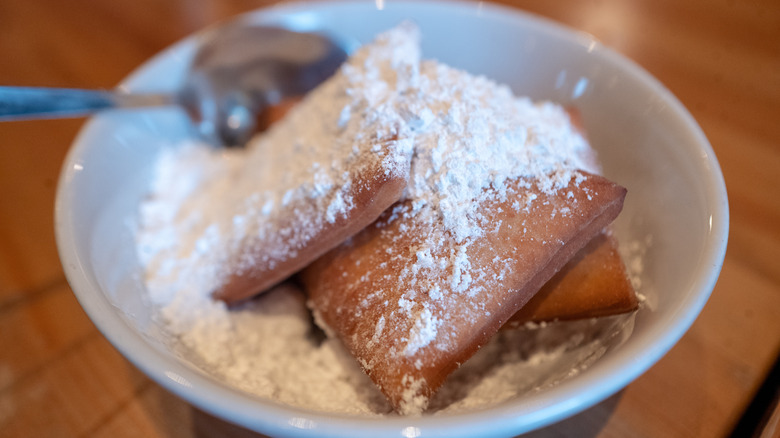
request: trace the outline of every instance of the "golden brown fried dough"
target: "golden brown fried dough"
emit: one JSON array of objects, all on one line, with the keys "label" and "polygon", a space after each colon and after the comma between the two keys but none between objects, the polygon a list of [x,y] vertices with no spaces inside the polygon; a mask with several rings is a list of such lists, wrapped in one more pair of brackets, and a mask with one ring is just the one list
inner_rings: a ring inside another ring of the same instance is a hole
[{"label": "golden brown fried dough", "polygon": [[[409,201],[400,203],[384,213],[376,222],[305,269],[301,276],[317,320],[332,335],[338,336],[399,413],[419,413],[424,409],[429,398],[455,368],[467,359],[513,315],[575,254],[612,222],[622,208],[625,189],[599,176],[582,172],[565,187],[552,194],[542,191],[533,180],[519,179],[508,184],[515,197],[484,202],[481,207],[483,234],[459,243],[440,221],[431,220],[425,207],[416,209]],[[435,241],[436,253],[421,253],[420,248],[428,247]],[[519,198],[533,201],[518,203]]]},{"label": "golden brown fried dough", "polygon": [[636,310],[638,306],[637,296],[626,273],[626,269],[619,253],[616,239],[608,230],[597,236],[581,250],[551,279],[543,286],[539,292],[508,321],[505,327],[510,328],[521,326],[527,322],[545,322],[557,320],[569,320],[598,317],[630,312]]}]

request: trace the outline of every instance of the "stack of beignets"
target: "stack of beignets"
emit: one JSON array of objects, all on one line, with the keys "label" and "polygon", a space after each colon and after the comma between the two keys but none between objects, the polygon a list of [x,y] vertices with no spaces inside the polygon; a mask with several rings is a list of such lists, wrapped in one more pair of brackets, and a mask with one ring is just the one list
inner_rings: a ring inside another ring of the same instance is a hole
[{"label": "stack of beignets", "polygon": [[[637,303],[612,237],[605,231],[621,210],[626,190],[597,174],[594,154],[563,107],[516,98],[507,88],[432,61],[420,61],[418,29],[406,22],[359,50],[336,75],[294,109],[262,142],[268,149],[291,146],[274,140],[274,131],[305,130],[307,123],[333,124],[315,132],[337,142],[354,141],[356,153],[347,162],[342,196],[350,199],[349,207],[328,219],[329,210],[303,197],[282,205],[267,222],[267,229],[236,246],[230,274],[214,296],[230,303],[250,297],[298,271],[316,321],[328,335],[339,338],[400,414],[422,413],[432,395],[448,375],[507,323],[588,317],[634,310]],[[330,116],[313,122],[312,106]],[[307,224],[311,219],[319,224],[313,232]]]}]

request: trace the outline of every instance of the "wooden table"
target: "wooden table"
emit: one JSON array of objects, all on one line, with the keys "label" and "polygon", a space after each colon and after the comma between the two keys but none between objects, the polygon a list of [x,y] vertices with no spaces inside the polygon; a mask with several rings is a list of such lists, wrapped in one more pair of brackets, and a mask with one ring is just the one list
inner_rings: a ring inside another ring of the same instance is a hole
[{"label": "wooden table", "polygon": [[[681,99],[708,135],[725,174],[731,204],[731,233],[725,264],[711,300],[688,334],[652,369],[613,398],[533,436],[666,437],[725,436],[735,428],[765,380],[780,352],[780,64],[780,5],[774,0],[570,0],[566,1],[528,0],[506,2],[590,33],[643,66]],[[255,436],[248,432],[209,416],[166,392],[134,368],[102,337],[77,304],[60,267],[53,234],[53,209],[56,181],[64,155],[83,120],[0,123],[0,362],[0,436],[131,437]],[[102,0],[33,0],[0,2],[0,84],[110,88],[141,62],[175,41],[215,21],[271,2],[243,0],[140,0],[121,2]],[[754,430],[779,431],[757,424],[769,407],[774,387],[758,398],[738,433],[743,436]]]}]

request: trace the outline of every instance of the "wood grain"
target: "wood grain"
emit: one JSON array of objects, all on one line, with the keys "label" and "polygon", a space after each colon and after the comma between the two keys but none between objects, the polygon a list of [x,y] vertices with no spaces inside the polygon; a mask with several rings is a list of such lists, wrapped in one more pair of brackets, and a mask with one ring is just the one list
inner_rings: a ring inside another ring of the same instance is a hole
[{"label": "wood grain", "polygon": [[[530,436],[641,437],[727,436],[757,391],[780,352],[780,125],[780,6],[775,0],[565,0],[561,1],[519,0],[502,2],[589,33],[641,65],[667,86],[686,106],[704,129],[722,165],[730,197],[731,223],[729,246],[722,274],[707,306],[692,328],[659,363],[617,395],[580,414]],[[153,437],[258,436],[195,409],[153,383],[115,351],[86,317],[68,288],[59,263],[53,233],[53,205],[59,169],[68,148],[83,121],[77,120],[0,123],[0,352],[0,437]],[[36,0],[0,2],[0,84],[111,88],[138,64],[184,36],[214,22],[274,2],[243,0],[137,0],[132,2]]]}]

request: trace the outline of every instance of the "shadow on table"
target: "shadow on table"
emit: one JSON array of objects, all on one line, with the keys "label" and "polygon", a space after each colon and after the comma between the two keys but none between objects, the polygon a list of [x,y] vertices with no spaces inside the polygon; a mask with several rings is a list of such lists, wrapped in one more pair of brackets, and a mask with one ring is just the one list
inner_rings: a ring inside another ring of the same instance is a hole
[{"label": "shadow on table", "polygon": [[251,431],[227,422],[195,408],[193,408],[192,422],[193,424],[194,437],[199,438],[210,438],[214,437],[235,438],[267,438],[267,436]]}]

